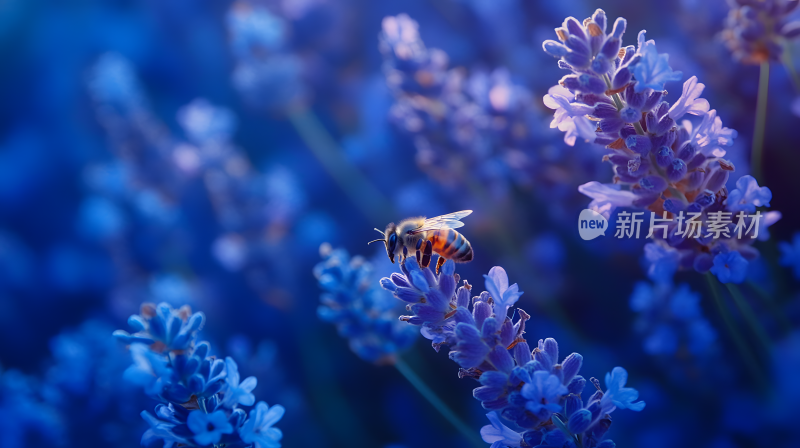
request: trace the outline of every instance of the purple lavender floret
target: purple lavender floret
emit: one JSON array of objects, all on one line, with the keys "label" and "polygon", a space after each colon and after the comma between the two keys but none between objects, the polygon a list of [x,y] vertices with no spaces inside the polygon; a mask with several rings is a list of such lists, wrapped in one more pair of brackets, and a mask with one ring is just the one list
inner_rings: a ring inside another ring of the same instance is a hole
[{"label": "purple lavender floret", "polygon": [[601,389],[598,379],[590,379],[596,390],[586,401],[581,395],[587,382],[579,373],[584,358],[575,352],[560,360],[558,343],[553,338],[541,339],[532,351],[524,336],[529,315],[518,308],[507,314],[522,294],[515,283],[510,285],[504,268],[494,266],[485,277],[487,291],[471,297],[473,287],[465,281],[457,288],[460,278],[455,272],[455,263],[448,259],[437,276],[428,268],[420,268],[415,259],[410,258],[400,265],[402,272],[381,280],[381,285],[404,303],[412,315],[401,316],[400,320],[419,326],[422,334],[432,341],[433,348],[438,352],[444,345],[450,348],[449,357],[460,365],[459,378],[471,377],[481,383],[472,393],[489,412],[487,416],[491,424],[481,428],[482,439],[496,448],[530,446],[576,447],[580,442],[584,448],[609,448],[615,445],[604,437],[611,423],[609,414],[618,408],[639,411],[645,406],[635,389],[625,387],[628,372],[617,366],[605,378],[606,390]]},{"label": "purple lavender floret", "polygon": [[797,7],[800,1],[796,0],[728,0],[731,9],[725,21],[725,28],[721,34],[726,45],[733,54],[734,58],[745,64],[760,64],[766,62],[780,62],[786,43],[800,36],[800,21],[790,20],[790,15]]},{"label": "purple lavender floret", "polygon": [[[723,157],[737,135],[736,131],[723,126],[721,119],[701,95],[705,86],[694,76],[684,82],[680,97],[671,105],[666,100],[665,83],[681,79],[682,74],[669,68],[668,55],[658,53],[655,41],[646,39],[644,30],[638,34],[638,47],[623,46],[622,39],[627,23],[623,18],[617,19],[609,33],[605,12],[599,9],[582,23],[570,16],[556,31],[559,41],[549,40],[543,43],[544,51],[559,59],[559,66],[571,71],[544,98],[544,104],[555,110],[554,121],[566,134],[566,143],[574,143],[576,136],[605,146],[609,152],[603,159],[611,163],[614,175],[611,185],[593,181],[580,186],[579,191],[593,199],[588,207],[608,217],[619,207],[645,210],[672,220],[666,233],[653,232],[650,252],[664,255],[656,258],[648,257],[650,277],[658,281],[667,280],[678,268],[692,268],[701,273],[711,270],[723,282],[739,282],[746,274],[747,262],[760,254],[753,247],[753,220],[758,220],[758,239],[767,238],[766,228],[781,217],[778,211],[751,216],[758,207],[768,207],[772,193],[749,175],[737,180],[736,188],[729,191],[725,185],[736,167]],[[692,238],[683,224],[691,217],[699,224],[697,236]],[[750,235],[737,232],[741,226],[751,230]],[[726,260],[735,261],[733,272]],[[658,251],[651,250],[654,244],[660,247]],[[730,220],[729,226],[719,224]]]}]

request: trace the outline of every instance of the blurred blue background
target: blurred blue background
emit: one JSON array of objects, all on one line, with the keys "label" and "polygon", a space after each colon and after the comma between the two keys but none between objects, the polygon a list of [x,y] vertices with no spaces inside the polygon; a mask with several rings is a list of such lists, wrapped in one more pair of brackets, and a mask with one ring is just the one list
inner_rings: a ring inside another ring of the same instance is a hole
[{"label": "blurred blue background", "polygon": [[[144,301],[186,304],[208,316],[203,333],[219,355],[235,357],[244,376],[258,376],[257,399],[286,406],[283,446],[455,447],[466,442],[391,366],[362,360],[318,313],[321,291],[313,272],[323,242],[372,262],[374,282],[393,271],[381,244],[366,246],[387,223],[411,216],[432,216],[469,208],[475,211],[462,230],[475,249],[475,261],[458,267],[459,275],[482,288],[482,275],[500,264],[525,293],[517,304],[533,316],[528,325],[529,340],[556,337],[563,353],[582,352],[587,373],[598,377],[622,364],[648,406],[642,413],[618,415],[609,434],[619,446],[765,447],[795,439],[788,402],[800,398],[800,388],[792,377],[800,367],[798,279],[778,263],[777,241],[789,241],[800,226],[797,179],[795,91],[786,68],[775,63],[771,79],[763,181],[773,192],[772,208],[783,213],[749,276],[775,302],[768,306],[750,289],[748,295],[776,346],[758,357],[769,374],[773,393],[759,393],[731,343],[701,274],[679,271],[674,281],[688,286],[680,293],[650,283],[641,259],[644,241],[580,240],[574,222],[589,200],[576,191],[579,184],[612,178],[597,149],[587,144],[565,145],[541,99],[563,74],[540,45],[567,16],[588,17],[598,6],[629,21],[625,44],[634,44],[636,31],[644,28],[685,78],[696,75],[707,87],[703,95],[740,137],[728,153],[737,168],[728,185],[747,172],[759,67],[736,64],[719,38],[729,8],[724,0],[682,1],[407,0],[93,1],[8,0],[0,4],[0,99],[0,446],[137,446],[146,427],[138,413],[154,405],[121,377],[131,358],[111,336]],[[445,52],[459,90],[470,92],[469,104],[446,112],[461,137],[444,143],[416,132],[378,46],[383,18],[405,13],[417,21],[425,45]],[[472,398],[473,379],[459,379],[457,366],[418,337],[401,356],[476,432],[486,423],[481,404]],[[641,303],[666,303],[673,294],[695,294],[711,336],[694,349],[699,326],[673,320]],[[484,113],[501,101],[503,113]]]}]

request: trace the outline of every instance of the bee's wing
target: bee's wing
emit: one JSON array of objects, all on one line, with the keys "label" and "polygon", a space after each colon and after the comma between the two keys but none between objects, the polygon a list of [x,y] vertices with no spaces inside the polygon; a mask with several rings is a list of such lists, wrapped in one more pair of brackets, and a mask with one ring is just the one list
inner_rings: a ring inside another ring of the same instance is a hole
[{"label": "bee's wing", "polygon": [[427,219],[423,222],[421,226],[408,232],[409,235],[417,234],[425,231],[442,229],[445,228],[450,228],[454,229],[464,226],[464,223],[459,221],[463,218],[471,214],[473,210],[465,210]]}]

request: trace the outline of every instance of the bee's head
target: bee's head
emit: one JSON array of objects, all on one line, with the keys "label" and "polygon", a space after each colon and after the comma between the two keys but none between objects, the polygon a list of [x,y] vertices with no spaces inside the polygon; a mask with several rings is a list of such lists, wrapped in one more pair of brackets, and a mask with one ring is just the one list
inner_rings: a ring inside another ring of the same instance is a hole
[{"label": "bee's head", "polygon": [[397,248],[398,238],[396,231],[397,226],[393,223],[390,223],[386,228],[385,233],[385,243],[388,256],[392,263],[394,263],[395,257],[395,252]]},{"label": "bee's head", "polygon": [[383,241],[385,245],[388,257],[393,264],[397,247],[398,237],[396,233],[396,228],[397,226],[393,223],[391,223],[387,226],[385,231],[381,231],[377,228],[373,230],[375,230],[382,234],[385,238],[370,241],[370,243],[374,242]]}]

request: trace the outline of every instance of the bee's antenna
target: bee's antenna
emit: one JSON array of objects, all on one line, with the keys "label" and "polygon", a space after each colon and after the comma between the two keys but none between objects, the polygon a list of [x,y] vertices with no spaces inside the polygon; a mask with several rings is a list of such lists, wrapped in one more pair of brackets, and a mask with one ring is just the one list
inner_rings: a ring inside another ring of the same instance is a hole
[{"label": "bee's antenna", "polygon": [[376,242],[384,242],[384,239],[378,239],[374,240],[367,243],[370,244]]},{"label": "bee's antenna", "polygon": [[383,235],[384,235],[385,238],[385,233],[382,231],[376,228],[373,229],[375,230]]}]

